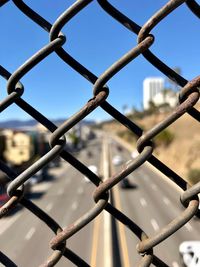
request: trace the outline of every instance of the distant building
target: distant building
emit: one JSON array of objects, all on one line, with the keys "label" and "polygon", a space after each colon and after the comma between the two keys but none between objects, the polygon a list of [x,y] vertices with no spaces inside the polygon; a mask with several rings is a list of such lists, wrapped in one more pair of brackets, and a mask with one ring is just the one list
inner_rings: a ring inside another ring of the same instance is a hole
[{"label": "distant building", "polygon": [[150,105],[150,102],[154,100],[152,99],[160,92],[164,90],[164,79],[160,77],[148,77],[150,78],[146,78],[143,82],[143,104],[144,110],[145,110],[149,109]]},{"label": "distant building", "polygon": [[3,155],[7,162],[9,162],[13,164],[14,165],[20,165],[25,162],[29,161],[33,155],[33,145],[32,141],[31,136],[23,132],[10,130],[5,130],[1,133],[5,136],[5,149],[3,153]]},{"label": "distant building", "polygon": [[42,156],[49,151],[49,146],[44,135],[39,133],[35,131],[25,131],[9,129],[5,129],[0,132],[0,140],[4,142],[1,146],[0,158],[1,157],[3,161],[4,161],[11,164],[13,166],[21,166],[25,163],[32,161]]}]

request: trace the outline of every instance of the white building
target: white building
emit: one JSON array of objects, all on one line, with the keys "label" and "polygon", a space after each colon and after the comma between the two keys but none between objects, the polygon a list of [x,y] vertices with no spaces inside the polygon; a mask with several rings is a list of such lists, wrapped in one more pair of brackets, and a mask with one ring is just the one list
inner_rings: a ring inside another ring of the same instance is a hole
[{"label": "white building", "polygon": [[153,102],[153,97],[154,99],[155,95],[164,90],[164,79],[160,77],[148,77],[150,78],[146,78],[143,82],[143,104],[144,110],[145,110],[149,109],[150,105],[149,105],[152,100]]}]

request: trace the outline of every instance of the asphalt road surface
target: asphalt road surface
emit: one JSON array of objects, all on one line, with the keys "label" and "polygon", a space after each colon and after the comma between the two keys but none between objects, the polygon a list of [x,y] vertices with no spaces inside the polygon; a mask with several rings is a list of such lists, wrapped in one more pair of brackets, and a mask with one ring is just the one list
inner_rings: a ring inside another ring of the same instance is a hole
[{"label": "asphalt road surface", "polygon": [[[115,198],[116,206],[120,209],[138,225],[145,231],[148,236],[152,236],[176,217],[184,210],[180,202],[180,193],[175,186],[161,175],[154,168],[150,168],[148,164],[145,164],[128,176],[131,186],[131,188],[124,189],[118,186],[115,191]],[[192,240],[200,240],[200,220],[196,219],[193,219],[166,240],[159,244],[154,249],[154,254],[170,266],[175,267],[183,266],[181,264],[178,248],[181,242]],[[140,257],[136,251],[136,244],[138,243],[138,239],[127,229],[123,226],[118,224],[119,234],[119,239],[121,243],[120,250],[122,266],[136,266],[140,258]],[[112,140],[110,140],[110,145],[112,148],[112,158],[116,155],[120,155],[124,163],[131,159],[131,154],[124,148],[119,150],[119,144]],[[121,164],[113,167],[113,173],[121,168]]]},{"label": "asphalt road surface", "polygon": [[[74,222],[94,205],[92,194],[95,188],[92,184],[85,181],[84,176],[67,163],[63,162],[61,168],[52,168],[50,172],[51,175],[49,179],[33,186],[32,192],[29,197],[32,201],[49,214],[55,219],[62,228]],[[1,251],[14,262],[17,266],[24,267],[36,267],[43,263],[52,253],[49,244],[54,235],[48,227],[41,221],[27,210],[24,208],[18,211],[14,214],[2,219],[0,225]],[[76,235],[69,239],[67,246],[90,264],[91,259],[92,243],[94,223],[92,222]],[[101,142],[97,140],[90,142],[88,147],[76,155],[80,160],[88,166],[92,164],[97,166],[100,171],[100,163],[99,158],[102,152]],[[74,266],[70,261],[63,257],[56,266]],[[88,155],[88,151],[92,151],[92,157]]]},{"label": "asphalt road surface", "polygon": [[[163,176],[145,164],[128,177],[133,188],[126,189],[116,186],[113,194],[116,207],[120,209],[146,232],[150,236],[157,232],[179,214],[184,210],[179,201],[180,194],[174,186],[161,177]],[[49,179],[33,186],[32,192],[29,197],[32,201],[49,214],[55,219],[62,228],[69,225],[75,221],[92,207],[94,203],[92,196],[95,186],[91,183],[86,182],[82,174],[76,170],[66,162],[62,162],[62,166],[58,168],[51,168]],[[84,259],[87,263],[93,267],[112,267],[112,260],[117,257],[119,261],[114,267],[122,267],[136,266],[141,257],[136,250],[136,246],[138,239],[127,229],[121,224],[116,224],[120,252],[120,256],[116,250],[112,255],[111,244],[113,243],[110,216],[104,211],[98,218],[68,240],[67,246],[78,255]],[[54,235],[44,223],[24,208],[22,208],[14,214],[2,219],[0,222],[1,251],[13,261],[17,266],[24,267],[36,267],[43,263],[52,253],[49,244]],[[153,252],[170,266],[175,267],[181,267],[178,249],[179,244],[185,240],[200,240],[200,221],[193,220],[155,248]],[[99,136],[98,138],[90,141],[86,148],[76,155],[85,165],[97,165],[99,174],[102,175],[107,167],[108,162],[103,155],[103,137]],[[108,143],[111,149],[112,157],[120,154],[124,162],[131,159],[130,153],[124,148],[118,149],[119,145],[114,141],[110,139]],[[55,266],[62,267],[70,267],[74,266],[70,261],[63,257]],[[113,166],[113,172],[120,170],[121,166]]]}]

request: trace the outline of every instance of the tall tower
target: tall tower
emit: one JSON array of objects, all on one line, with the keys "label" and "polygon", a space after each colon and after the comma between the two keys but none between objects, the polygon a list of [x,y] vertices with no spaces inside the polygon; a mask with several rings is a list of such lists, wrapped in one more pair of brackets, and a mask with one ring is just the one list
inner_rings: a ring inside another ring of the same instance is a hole
[{"label": "tall tower", "polygon": [[149,103],[157,93],[161,92],[164,88],[164,79],[160,77],[148,77],[150,78],[146,78],[143,82],[143,104],[144,110],[148,109],[149,107]]}]

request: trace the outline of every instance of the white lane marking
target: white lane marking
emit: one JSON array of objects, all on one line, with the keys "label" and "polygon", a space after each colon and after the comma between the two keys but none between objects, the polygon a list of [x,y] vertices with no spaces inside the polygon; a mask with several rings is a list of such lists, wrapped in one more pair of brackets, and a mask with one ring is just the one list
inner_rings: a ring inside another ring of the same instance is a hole
[{"label": "white lane marking", "polygon": [[[112,247],[111,234],[110,236],[111,230],[111,217],[109,213],[104,211],[103,212],[103,241],[104,248],[103,252],[104,258],[103,260],[104,262],[103,266],[107,267],[111,267],[112,265],[112,257],[109,256],[112,255]],[[108,179],[109,177],[109,168],[108,149],[108,139],[104,138],[106,139],[103,139],[102,153],[103,159],[103,173],[104,181]]]},{"label": "white lane marking", "polygon": [[112,266],[111,262],[112,264],[111,258],[110,256],[112,252],[110,236],[111,228],[111,219],[108,213],[108,212],[103,211],[103,217],[104,223],[103,227],[104,235],[104,266],[108,266],[108,267]]},{"label": "white lane marking", "polygon": [[30,240],[34,233],[35,233],[36,230],[33,226],[28,232],[25,237],[26,240]]},{"label": "white lane marking", "polygon": [[140,202],[143,207],[146,207],[147,205],[147,203],[145,199],[144,198],[140,198]]},{"label": "white lane marking", "polygon": [[186,223],[185,226],[188,231],[191,232],[193,229],[190,223]]},{"label": "white lane marking", "polygon": [[76,210],[78,206],[78,202],[76,201],[74,201],[71,207],[72,210]]},{"label": "white lane marking", "polygon": [[151,219],[151,223],[153,228],[154,228],[155,231],[158,231],[159,230],[159,226],[156,220],[155,219]]},{"label": "white lane marking", "polygon": [[151,186],[154,191],[156,191],[158,187],[156,186],[158,185],[152,184]]},{"label": "white lane marking", "polygon": [[79,187],[77,191],[78,194],[82,194],[83,192],[83,188],[81,187]]},{"label": "white lane marking", "polygon": [[53,203],[49,203],[46,207],[47,212],[48,211],[51,211],[53,207]]},{"label": "white lane marking", "polygon": [[167,205],[171,204],[170,203],[170,200],[166,197],[163,197],[163,202]]},{"label": "white lane marking", "polygon": [[179,267],[179,264],[175,261],[173,262],[172,263],[172,267]]},{"label": "white lane marking", "polygon": [[64,192],[64,188],[62,188],[58,191],[57,195],[62,195]]},{"label": "white lane marking", "polygon": [[1,219],[0,222],[0,235],[4,233],[21,215],[21,213],[16,214],[18,215],[12,215],[14,216],[10,218],[6,218],[6,217]]}]

